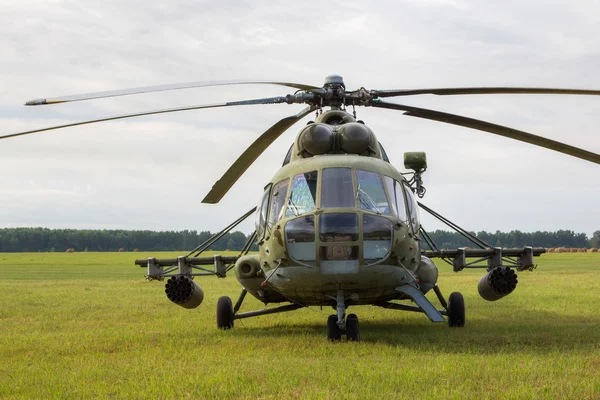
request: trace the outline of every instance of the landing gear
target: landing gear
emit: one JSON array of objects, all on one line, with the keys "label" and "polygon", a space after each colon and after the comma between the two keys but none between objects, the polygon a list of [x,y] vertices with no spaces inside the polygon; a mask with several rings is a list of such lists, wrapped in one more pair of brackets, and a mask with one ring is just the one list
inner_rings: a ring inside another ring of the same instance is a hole
[{"label": "landing gear", "polygon": [[342,332],[337,323],[338,320],[337,315],[331,315],[328,317],[327,324],[327,336],[330,341],[340,341]]},{"label": "landing gear", "polygon": [[349,341],[356,341],[356,342],[360,341],[359,325],[358,318],[355,314],[349,314],[346,319],[346,336]]},{"label": "landing gear", "polygon": [[233,308],[232,301],[228,296],[224,296],[219,298],[217,305],[217,327],[220,329],[226,330],[234,327],[234,313]]},{"label": "landing gear", "polygon": [[464,327],[465,321],[465,310],[464,299],[461,293],[457,292],[453,292],[449,297],[447,309],[448,315],[448,325],[451,327]]},{"label": "landing gear", "polygon": [[346,308],[344,292],[342,290],[338,290],[335,298],[331,296],[331,299],[336,300],[336,315],[329,315],[327,322],[327,336],[330,341],[340,341],[342,334],[345,334],[349,341],[360,341],[359,325],[358,318],[355,314],[351,314],[346,317]]},{"label": "landing gear", "polygon": [[327,336],[330,341],[340,341],[343,334],[345,333],[348,341],[360,341],[360,337],[358,317],[354,314],[349,314],[345,320],[345,330],[340,329],[338,322],[338,315],[329,315],[327,322]]}]

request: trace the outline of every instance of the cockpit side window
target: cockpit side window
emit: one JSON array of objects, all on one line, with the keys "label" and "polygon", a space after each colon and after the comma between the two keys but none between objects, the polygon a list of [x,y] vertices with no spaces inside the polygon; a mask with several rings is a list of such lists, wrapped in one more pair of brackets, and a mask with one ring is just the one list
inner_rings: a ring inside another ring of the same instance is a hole
[{"label": "cockpit side window", "polygon": [[297,216],[310,211],[314,209],[316,204],[317,186],[317,171],[310,171],[295,176],[292,181],[291,186],[291,191],[286,210],[286,217]]},{"label": "cockpit side window", "polygon": [[390,163],[390,161],[388,157],[386,152],[380,142],[378,142],[382,157],[383,160],[389,163]]},{"label": "cockpit side window", "polygon": [[257,234],[257,241],[260,241],[264,237],[265,226],[268,208],[268,203],[271,186],[270,184],[266,189],[262,197],[257,210],[256,218],[255,227]]},{"label": "cockpit side window", "polygon": [[356,170],[357,180],[357,198],[361,209],[377,213],[378,214],[391,214],[390,208],[384,190],[382,180],[380,175],[374,172],[360,170]]},{"label": "cockpit side window", "polygon": [[282,166],[284,166],[288,164],[291,160],[291,158],[293,147],[294,145],[292,144],[289,149],[284,159]]},{"label": "cockpit side window", "polygon": [[355,208],[354,191],[352,180],[352,173],[350,168],[324,168],[322,174],[321,204],[321,208],[325,208],[344,207]]},{"label": "cockpit side window", "polygon": [[286,178],[278,183],[274,186],[272,191],[269,211],[268,224],[269,229],[272,229],[276,222],[282,218],[283,214],[283,209],[285,202],[289,182],[289,178]]},{"label": "cockpit side window", "polygon": [[405,197],[403,189],[403,184],[399,182],[388,176],[384,176],[384,180],[394,213],[400,221],[404,222],[408,222],[408,219],[405,202]]},{"label": "cockpit side window", "polygon": [[414,233],[418,233],[420,227],[418,211],[418,206],[411,188],[405,183],[404,186],[406,195],[406,199],[408,211],[410,218],[411,225],[413,229]]}]

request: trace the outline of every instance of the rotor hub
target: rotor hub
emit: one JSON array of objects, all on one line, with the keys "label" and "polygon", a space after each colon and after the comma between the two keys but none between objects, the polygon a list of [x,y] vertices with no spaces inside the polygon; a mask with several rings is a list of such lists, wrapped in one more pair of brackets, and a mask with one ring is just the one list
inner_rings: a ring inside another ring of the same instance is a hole
[{"label": "rotor hub", "polygon": [[333,74],[334,75],[330,75],[325,78],[324,86],[326,87],[331,86],[340,86],[344,88],[345,90],[345,85],[342,76]]}]

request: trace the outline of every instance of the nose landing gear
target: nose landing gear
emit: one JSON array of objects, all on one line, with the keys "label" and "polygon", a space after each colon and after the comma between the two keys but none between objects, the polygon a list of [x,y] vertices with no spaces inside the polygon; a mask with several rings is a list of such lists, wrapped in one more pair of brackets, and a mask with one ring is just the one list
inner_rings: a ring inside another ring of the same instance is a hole
[{"label": "nose landing gear", "polygon": [[345,319],[345,329],[341,329],[337,323],[338,320],[337,315],[329,315],[327,322],[327,336],[330,341],[340,341],[343,334],[345,334],[348,341],[353,341],[357,342],[360,341],[360,337],[359,324],[358,317],[354,314],[349,314]]},{"label": "nose landing gear", "polygon": [[336,307],[337,315],[329,315],[327,322],[327,336],[330,341],[340,341],[342,334],[346,335],[348,341],[360,341],[359,325],[358,318],[355,314],[351,314],[346,317],[345,313],[346,307],[344,294],[342,290],[338,290],[336,298]]}]

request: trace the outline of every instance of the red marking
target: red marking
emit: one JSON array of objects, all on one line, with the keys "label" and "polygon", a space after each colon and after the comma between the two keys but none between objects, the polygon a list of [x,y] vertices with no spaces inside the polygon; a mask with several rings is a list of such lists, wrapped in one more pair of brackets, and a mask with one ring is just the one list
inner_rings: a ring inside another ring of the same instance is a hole
[{"label": "red marking", "polygon": [[412,245],[408,248],[411,250],[415,249],[414,248]]},{"label": "red marking", "polygon": [[261,282],[260,286],[263,287],[265,287],[267,283],[268,282],[264,281],[262,282]]},{"label": "red marking", "polygon": [[417,279],[416,278],[415,283],[419,284],[421,282],[419,281],[421,280]]}]

